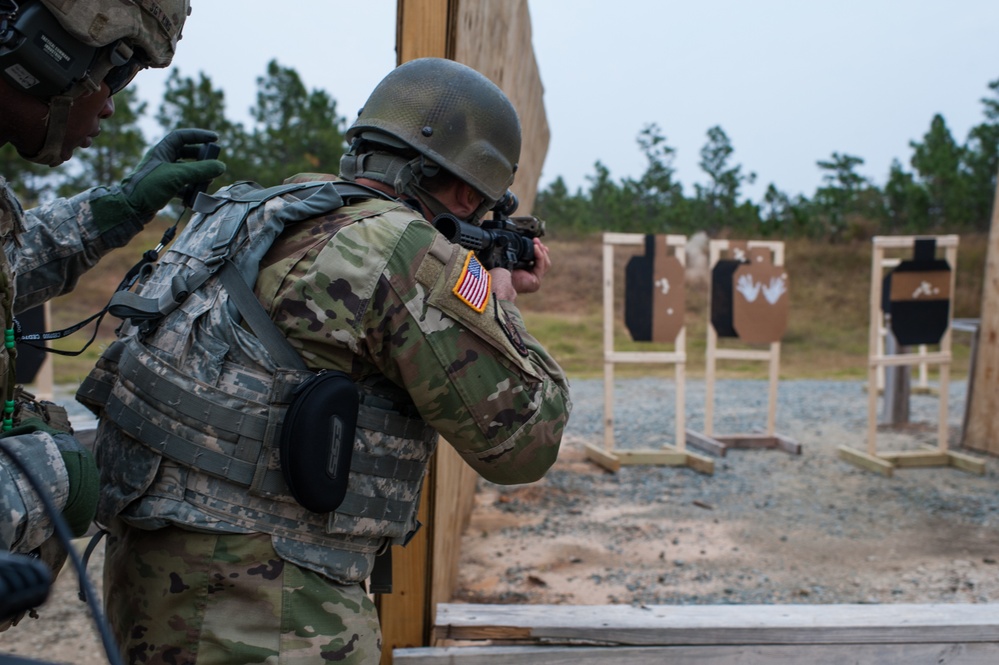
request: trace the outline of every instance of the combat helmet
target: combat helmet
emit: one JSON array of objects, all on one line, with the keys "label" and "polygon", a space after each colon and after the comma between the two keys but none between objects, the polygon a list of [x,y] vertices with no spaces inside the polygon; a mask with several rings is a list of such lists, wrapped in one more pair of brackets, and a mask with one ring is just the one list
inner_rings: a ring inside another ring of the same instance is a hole
[{"label": "combat helmet", "polygon": [[140,70],[146,67],[165,67],[171,62],[185,21],[190,12],[190,0],[0,0],[0,73],[12,87],[48,103],[50,114],[45,145],[39,155],[26,158],[45,163],[49,151],[59,149],[73,99],[98,91],[102,82],[107,84],[113,94],[124,88]]},{"label": "combat helmet", "polygon": [[391,72],[376,86],[346,134],[352,148],[341,163],[341,173],[346,177],[366,175],[364,166],[353,159],[359,142],[371,141],[397,149],[408,149],[418,154],[417,159],[395,176],[396,190],[402,192],[412,185],[406,176],[414,171],[418,186],[419,175],[443,168],[471,186],[485,198],[484,209],[489,209],[502,198],[513,181],[521,150],[521,130],[518,116],[511,102],[497,86],[476,70],[451,60],[436,58],[421,58],[404,63]]}]

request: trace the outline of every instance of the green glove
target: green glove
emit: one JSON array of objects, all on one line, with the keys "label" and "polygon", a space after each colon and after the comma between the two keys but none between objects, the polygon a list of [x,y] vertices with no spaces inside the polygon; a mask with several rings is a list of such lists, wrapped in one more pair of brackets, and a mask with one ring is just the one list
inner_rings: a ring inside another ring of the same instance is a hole
[{"label": "green glove", "polygon": [[91,452],[80,445],[75,438],[67,434],[61,434],[54,437],[60,450],[66,469],[69,480],[69,493],[63,515],[74,537],[80,537],[86,534],[96,514],[99,492],[99,472],[94,458]]},{"label": "green glove", "polygon": [[225,164],[217,160],[189,161],[178,161],[196,159],[202,143],[216,142],[218,137],[215,132],[199,129],[179,129],[171,132],[156,145],[148,151],[134,171],[121,182],[119,191],[93,199],[90,205],[99,230],[106,231],[126,222],[140,220],[144,222],[164,207],[190,185],[211,180],[225,173]]}]

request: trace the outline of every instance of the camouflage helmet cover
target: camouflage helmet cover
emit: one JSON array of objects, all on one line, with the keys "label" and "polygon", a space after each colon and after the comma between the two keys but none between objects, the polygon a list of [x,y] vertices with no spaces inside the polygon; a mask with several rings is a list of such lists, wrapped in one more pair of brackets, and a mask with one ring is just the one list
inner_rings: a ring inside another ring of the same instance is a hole
[{"label": "camouflage helmet cover", "polygon": [[451,60],[436,58],[421,58],[404,63],[388,74],[375,88],[346,134],[347,141],[351,141],[362,135],[367,139],[371,132],[387,134],[426,156],[470,185],[493,202],[499,200],[513,182],[521,147],[521,129],[516,110],[503,92],[485,76],[469,67]]},{"label": "camouflage helmet cover", "polygon": [[123,40],[143,50],[148,59],[147,64],[153,67],[165,67],[171,62],[185,21],[190,12],[190,0],[41,0],[42,4],[52,13],[67,32],[84,44],[94,47],[102,47]]}]

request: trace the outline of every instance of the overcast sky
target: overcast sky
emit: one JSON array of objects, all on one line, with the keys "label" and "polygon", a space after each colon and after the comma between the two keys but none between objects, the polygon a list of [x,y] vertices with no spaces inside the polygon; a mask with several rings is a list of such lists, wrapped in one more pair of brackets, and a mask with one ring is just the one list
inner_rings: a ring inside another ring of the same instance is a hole
[{"label": "overcast sky", "polygon": [[[812,195],[822,177],[815,163],[838,151],[865,159],[858,172],[883,185],[894,157],[909,168],[910,141],[922,139],[934,114],[941,113],[959,144],[972,126],[984,120],[980,98],[991,95],[987,84],[999,77],[999,1],[995,0],[689,0],[682,2],[667,0],[529,0],[534,46],[543,84],[551,139],[541,181],[542,188],[561,175],[572,190],[586,186],[598,160],[608,167],[614,180],[640,176],[647,166],[635,140],[644,126],[655,122],[677,153],[674,165],[688,195],[705,177],[698,164],[709,127],[722,126],[735,150],[732,161],[758,177],[743,193],[757,202],[770,182],[789,194]],[[323,88],[337,101],[340,113],[351,121],[373,87],[395,64],[395,0],[290,0],[277,4],[260,0],[196,0],[174,63],[185,77],[203,71],[226,93],[228,117],[248,124],[257,81],[271,58],[297,71],[309,89]],[[141,74],[135,84],[154,112],[162,96],[166,71],[155,70]],[[147,138],[155,138],[160,129],[151,123]]]}]

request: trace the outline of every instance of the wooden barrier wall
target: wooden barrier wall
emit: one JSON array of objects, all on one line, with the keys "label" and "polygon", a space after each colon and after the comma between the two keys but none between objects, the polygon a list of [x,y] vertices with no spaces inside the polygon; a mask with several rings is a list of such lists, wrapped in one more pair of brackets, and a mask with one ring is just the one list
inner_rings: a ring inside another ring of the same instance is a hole
[{"label": "wooden barrier wall", "polygon": [[968,404],[963,442],[966,447],[994,455],[999,455],[999,419],[995,415],[999,410],[999,343],[999,302],[999,270],[999,185],[997,185],[994,201],[986,263],[979,329],[977,333],[976,358],[969,381]]},{"label": "wooden barrier wall", "polygon": [[512,189],[520,201],[519,214],[530,214],[536,197],[538,184],[550,141],[550,133],[543,102],[544,91],[533,48],[528,0],[397,0],[397,60],[399,64],[420,57],[446,57],[465,64],[482,73],[504,91],[518,112],[522,129],[522,146],[520,163]]},{"label": "wooden barrier wall", "polygon": [[[484,74],[506,93],[517,110],[522,126],[522,153],[513,189],[520,201],[519,214],[531,213],[550,136],[543,105],[543,90],[534,53],[527,0],[397,0],[397,60],[399,64],[421,57],[446,57],[469,66]],[[383,664],[392,663],[392,649],[430,644],[437,604],[449,601],[456,582],[461,539],[473,506],[477,476],[445,441],[441,441],[426,481],[419,515],[424,527],[405,548],[393,548],[393,593],[376,597],[383,629]]]}]

